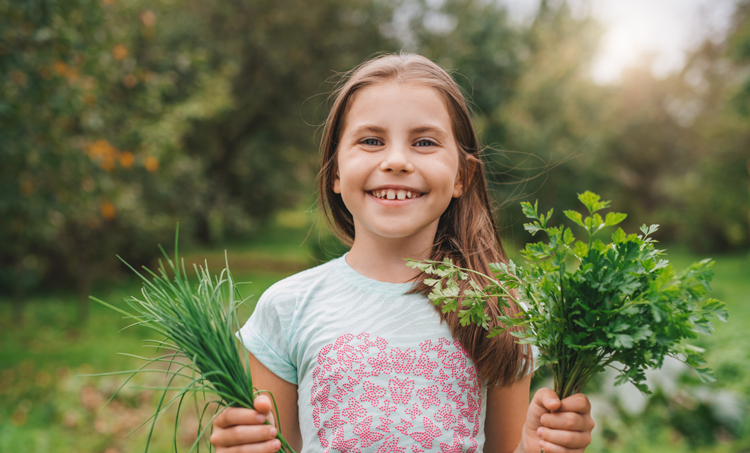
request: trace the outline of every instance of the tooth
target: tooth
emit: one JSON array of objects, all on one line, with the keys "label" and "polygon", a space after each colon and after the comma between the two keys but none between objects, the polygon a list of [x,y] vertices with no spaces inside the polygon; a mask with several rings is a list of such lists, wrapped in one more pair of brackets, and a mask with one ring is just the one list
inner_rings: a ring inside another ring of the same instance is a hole
[{"label": "tooth", "polygon": [[381,193],[380,197],[383,198],[385,198],[387,193],[386,190],[382,190]]},{"label": "tooth", "polygon": [[396,193],[392,190],[388,189],[390,190],[387,190],[387,199],[392,200],[396,198]]},{"label": "tooth", "polygon": [[397,194],[397,196],[399,200],[403,200],[406,199],[406,192],[402,190],[399,190]]},{"label": "tooth", "polygon": [[411,199],[412,197],[412,193],[409,191],[407,191],[406,196],[407,198]]}]

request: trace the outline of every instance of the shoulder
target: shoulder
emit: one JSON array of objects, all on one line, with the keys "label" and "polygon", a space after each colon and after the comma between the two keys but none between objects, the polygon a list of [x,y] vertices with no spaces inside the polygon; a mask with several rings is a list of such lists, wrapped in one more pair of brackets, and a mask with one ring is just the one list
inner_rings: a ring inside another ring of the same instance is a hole
[{"label": "shoulder", "polygon": [[335,274],[337,266],[337,258],[328,262],[306,270],[285,278],[275,283],[271,286],[263,293],[258,302],[258,306],[275,305],[295,305],[315,288],[319,288],[335,281]]}]

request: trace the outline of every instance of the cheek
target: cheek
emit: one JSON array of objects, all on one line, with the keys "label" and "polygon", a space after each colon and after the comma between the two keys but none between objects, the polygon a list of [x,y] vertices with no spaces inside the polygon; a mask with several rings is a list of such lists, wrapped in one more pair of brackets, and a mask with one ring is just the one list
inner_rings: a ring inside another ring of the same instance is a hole
[{"label": "cheek", "polygon": [[349,158],[347,159],[342,159],[339,163],[338,174],[338,178],[340,182],[340,186],[342,190],[351,190],[355,188],[359,188],[364,182],[368,174],[368,170],[372,165],[367,159],[359,158]]}]

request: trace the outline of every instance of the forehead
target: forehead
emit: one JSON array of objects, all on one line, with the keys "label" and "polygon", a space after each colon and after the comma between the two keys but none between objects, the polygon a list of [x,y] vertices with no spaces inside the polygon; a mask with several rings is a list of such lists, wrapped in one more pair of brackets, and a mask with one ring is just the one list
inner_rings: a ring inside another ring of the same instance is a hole
[{"label": "forehead", "polygon": [[373,124],[388,128],[406,128],[428,126],[439,127],[452,136],[452,121],[444,98],[437,89],[424,85],[409,83],[394,82],[375,83],[362,89],[354,97],[345,118],[345,133],[354,130],[363,125]]}]

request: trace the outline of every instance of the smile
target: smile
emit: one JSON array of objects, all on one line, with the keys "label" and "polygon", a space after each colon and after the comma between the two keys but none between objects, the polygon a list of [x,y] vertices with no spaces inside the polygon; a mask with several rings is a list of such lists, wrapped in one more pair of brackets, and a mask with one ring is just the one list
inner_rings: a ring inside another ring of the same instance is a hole
[{"label": "smile", "polygon": [[403,190],[383,189],[379,189],[372,191],[368,192],[373,196],[380,199],[397,200],[413,199],[421,197],[424,194],[416,192]]}]

